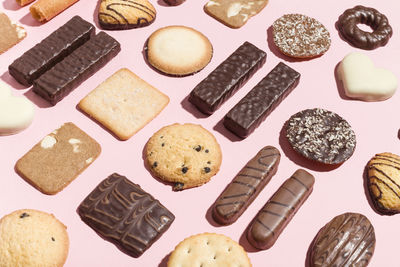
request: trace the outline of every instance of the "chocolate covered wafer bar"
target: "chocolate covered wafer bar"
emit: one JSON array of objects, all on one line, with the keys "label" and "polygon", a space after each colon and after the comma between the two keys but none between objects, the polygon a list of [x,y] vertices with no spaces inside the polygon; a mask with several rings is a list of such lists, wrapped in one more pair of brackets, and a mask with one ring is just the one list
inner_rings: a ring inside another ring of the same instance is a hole
[{"label": "chocolate covered wafer bar", "polygon": [[20,83],[26,86],[32,85],[33,81],[51,68],[71,53],[77,48],[89,40],[95,33],[95,29],[93,25],[78,16],[75,16],[62,26],[22,55],[9,66],[9,73]]},{"label": "chocolate covered wafer bar", "polygon": [[247,232],[247,238],[250,244],[256,248],[261,249],[268,249],[274,244],[281,233],[304,202],[312,192],[314,181],[314,177],[309,173],[299,168],[290,178],[286,180],[268,201],[262,209],[261,209],[253,220]]},{"label": "chocolate covered wafer bar", "polygon": [[253,132],[298,84],[301,74],[281,62],[264,78],[242,99],[225,115],[223,123],[225,127],[241,138],[245,138]]},{"label": "chocolate covered wafer bar", "polygon": [[133,257],[139,257],[167,230],[176,217],[157,200],[147,193],[138,185],[133,183],[125,177],[118,174],[114,173],[100,183],[86,198],[80,205],[77,211],[83,221],[100,235],[104,239],[114,244],[123,252]]},{"label": "chocolate covered wafer bar", "polygon": [[222,225],[230,224],[236,221],[247,208],[276,173],[277,171],[280,160],[280,153],[274,146],[266,146],[259,151],[242,169],[234,178],[221,194],[214,204],[212,211],[212,215],[215,221]]},{"label": "chocolate covered wafer bar", "polygon": [[79,48],[44,74],[34,81],[33,86],[33,91],[54,105],[61,100],[84,81],[92,75],[114,57],[118,54],[121,49],[119,43],[113,38],[104,32],[100,32]]},{"label": "chocolate covered wafer bar", "polygon": [[242,86],[258,69],[262,67],[266,60],[266,53],[249,42],[245,42],[192,90],[189,97],[189,101],[197,107],[202,112],[206,114],[211,114],[216,110]]}]

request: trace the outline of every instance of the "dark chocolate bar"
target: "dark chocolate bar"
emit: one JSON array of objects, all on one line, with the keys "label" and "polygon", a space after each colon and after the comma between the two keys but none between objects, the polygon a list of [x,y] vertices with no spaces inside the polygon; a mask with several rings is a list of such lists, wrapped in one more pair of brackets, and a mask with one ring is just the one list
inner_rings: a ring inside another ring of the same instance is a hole
[{"label": "dark chocolate bar", "polygon": [[100,235],[104,239],[114,244],[122,251],[130,256],[137,257],[141,255],[167,230],[176,217],[157,200],[140,188],[140,186],[131,182],[125,177],[118,174],[114,173],[100,183],[86,198],[80,205],[77,211],[83,221]]},{"label": "dark chocolate bar", "polygon": [[20,83],[26,86],[32,85],[33,81],[39,77],[44,73],[71,53],[80,46],[89,40],[95,33],[95,29],[93,25],[78,16],[75,16],[62,26],[22,55],[9,66],[9,73]]},{"label": "dark chocolate bar", "polygon": [[241,87],[245,83],[246,83],[257,70],[262,67],[266,60],[266,53],[249,42],[245,42],[192,90],[189,97],[189,101],[197,107],[202,112],[206,114],[211,114],[216,110]]},{"label": "dark chocolate bar", "polygon": [[312,191],[315,179],[311,174],[299,168],[290,178],[286,180],[268,201],[262,209],[258,213],[251,223],[247,233],[247,238],[250,244],[256,248],[261,249],[268,249],[274,244],[284,229],[301,206],[311,193]]},{"label": "dark chocolate bar", "polygon": [[280,152],[274,147],[270,146],[266,146],[259,151],[242,169],[234,178],[230,184],[224,190],[215,203],[212,210],[212,214],[215,221],[223,225],[230,224],[236,221],[247,208],[251,204],[261,191],[276,173],[277,171],[280,159]]},{"label": "dark chocolate bar", "polygon": [[54,105],[61,100],[84,81],[92,75],[114,57],[118,54],[121,49],[119,43],[113,38],[104,32],[100,32],[83,45],[77,49],[71,54],[33,82],[33,91]]},{"label": "dark chocolate bar", "polygon": [[298,84],[300,78],[300,74],[288,66],[281,62],[265,77],[242,99],[225,115],[223,123],[225,127],[241,138],[245,138],[253,132]]}]

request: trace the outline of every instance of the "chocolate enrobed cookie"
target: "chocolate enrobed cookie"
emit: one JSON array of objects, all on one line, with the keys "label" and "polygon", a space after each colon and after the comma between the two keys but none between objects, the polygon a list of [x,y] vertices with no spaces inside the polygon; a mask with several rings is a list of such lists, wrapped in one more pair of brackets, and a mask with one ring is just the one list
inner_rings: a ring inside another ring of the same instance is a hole
[{"label": "chocolate enrobed cookie", "polygon": [[345,266],[363,267],[367,266],[374,252],[375,244],[376,241],[374,229],[368,218],[361,214],[355,213],[345,213],[335,217],[320,230],[314,240],[310,248],[309,253],[310,259],[307,267],[322,267]]},{"label": "chocolate enrobed cookie", "polygon": [[302,110],[294,115],[288,120],[286,127],[286,136],[290,144],[294,150],[306,158],[325,164],[335,165],[340,164],[350,158],[354,151],[356,144],[356,136],[349,123],[341,117],[335,113],[330,111],[318,108]]}]

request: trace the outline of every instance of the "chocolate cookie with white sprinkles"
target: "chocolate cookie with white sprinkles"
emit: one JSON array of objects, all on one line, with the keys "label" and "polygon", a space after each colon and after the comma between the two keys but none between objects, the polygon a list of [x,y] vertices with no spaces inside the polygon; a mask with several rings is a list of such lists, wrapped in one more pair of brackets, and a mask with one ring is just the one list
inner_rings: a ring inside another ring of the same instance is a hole
[{"label": "chocolate cookie with white sprinkles", "polygon": [[341,164],[353,155],[356,145],[356,136],[349,123],[337,114],[333,112],[319,108],[302,110],[294,115],[286,122],[286,136],[290,144],[294,150],[306,158],[323,164],[332,165],[336,165]]}]

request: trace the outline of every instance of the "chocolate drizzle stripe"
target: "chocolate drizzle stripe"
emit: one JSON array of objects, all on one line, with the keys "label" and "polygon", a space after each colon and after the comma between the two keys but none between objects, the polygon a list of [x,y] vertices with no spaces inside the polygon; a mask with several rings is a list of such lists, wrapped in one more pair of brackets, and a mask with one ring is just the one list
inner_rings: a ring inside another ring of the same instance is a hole
[{"label": "chocolate drizzle stripe", "polygon": [[219,204],[218,203],[217,207],[231,205],[241,204],[242,206],[244,203],[244,201],[234,201],[236,202],[232,202]]},{"label": "chocolate drizzle stripe", "polygon": [[271,201],[267,202],[269,203],[282,206],[286,207],[290,209],[293,209],[294,207],[287,205],[287,204],[275,201]]},{"label": "chocolate drizzle stripe", "polygon": [[296,194],[288,188],[284,186],[281,187],[281,188],[286,190],[287,191],[294,197],[296,197]]},{"label": "chocolate drizzle stripe", "polygon": [[379,162],[375,163],[370,164],[370,165],[369,169],[370,168],[377,165],[380,166],[388,166],[394,168],[398,170],[400,170],[400,167],[395,166],[390,164],[380,162],[378,163]]},{"label": "chocolate drizzle stripe", "polygon": [[372,228],[371,226],[370,226],[364,234],[359,240],[356,246],[357,247],[353,249],[351,254],[348,257],[344,263],[347,263],[351,259],[354,254],[354,253],[358,252],[358,254],[356,258],[351,261],[353,262],[357,262],[358,260],[364,253],[361,253],[364,251],[368,249],[369,249],[370,246],[365,246],[360,250],[362,251],[358,250],[358,249],[362,243],[365,238],[371,234]]},{"label": "chocolate drizzle stripe", "polygon": [[243,194],[239,194],[224,196],[219,199],[227,199],[239,197],[244,196],[249,196],[252,194],[250,193],[241,193]]},{"label": "chocolate drizzle stripe", "polygon": [[272,212],[268,210],[262,209],[264,210],[262,210],[259,212],[266,213],[279,217],[284,218],[286,217],[284,216],[283,215],[278,213]]},{"label": "chocolate drizzle stripe", "polygon": [[[139,10],[153,18],[155,17],[155,13],[150,9],[144,5],[138,3],[133,1],[125,0],[121,0],[128,3],[130,3],[131,4],[116,3],[112,3],[107,5],[106,9],[117,14],[126,24],[130,24],[129,23],[128,19],[115,9],[111,6],[120,6],[131,7],[135,9]],[[110,14],[110,16],[119,21],[117,18]],[[142,19],[144,18],[140,18],[137,20]]]},{"label": "chocolate drizzle stripe", "polygon": [[[394,184],[399,189],[400,189],[400,185],[398,184],[389,176],[383,171],[374,166],[371,166],[371,169],[373,169],[377,171],[377,172],[381,174]],[[391,186],[387,186],[397,195],[398,195]],[[378,177],[374,176],[369,177],[371,178],[376,177],[378,180]],[[382,180],[381,180],[382,182],[384,181]]]},{"label": "chocolate drizzle stripe", "polygon": [[257,160],[259,164],[264,166],[269,167],[270,165],[271,164],[266,164],[262,162],[262,159],[271,157],[275,156],[279,156],[281,155],[277,153],[273,153],[273,154],[266,155],[261,157]]},{"label": "chocolate drizzle stripe", "polygon": [[259,168],[254,167],[246,165],[244,168],[247,169],[255,170],[260,172],[264,172],[264,170]]},{"label": "chocolate drizzle stripe", "polygon": [[375,155],[374,159],[385,159],[394,163],[400,164],[400,159],[397,158],[392,156],[380,154],[376,154],[378,155]]},{"label": "chocolate drizzle stripe", "polygon": [[[384,181],[381,179],[375,176],[371,176],[370,179],[375,178],[377,180],[378,180],[387,187],[399,198],[400,198],[400,195],[389,185]],[[380,197],[382,194],[382,193],[379,186],[375,183],[374,183],[381,193]],[[379,199],[378,197],[377,199]]]},{"label": "chocolate drizzle stripe", "polygon": [[100,16],[105,16],[110,17],[116,21],[116,23],[121,24],[119,20],[115,17],[109,14],[103,12],[99,12],[99,16],[102,15]]},{"label": "chocolate drizzle stripe", "polygon": [[291,177],[291,178],[296,181],[300,184],[306,188],[306,190],[309,190],[309,187],[308,187],[299,179],[294,176]]},{"label": "chocolate drizzle stripe", "polygon": [[274,231],[273,231],[266,225],[257,218],[256,221],[257,222],[260,224],[266,229],[274,235],[275,235]]},{"label": "chocolate drizzle stripe", "polygon": [[247,187],[253,189],[254,192],[256,189],[255,187],[249,184],[238,181],[234,181],[231,183],[239,184]]},{"label": "chocolate drizzle stripe", "polygon": [[252,178],[257,180],[261,180],[263,178],[261,177],[252,175],[244,174],[239,174],[236,176],[240,177],[238,176],[243,177],[247,177]]}]

